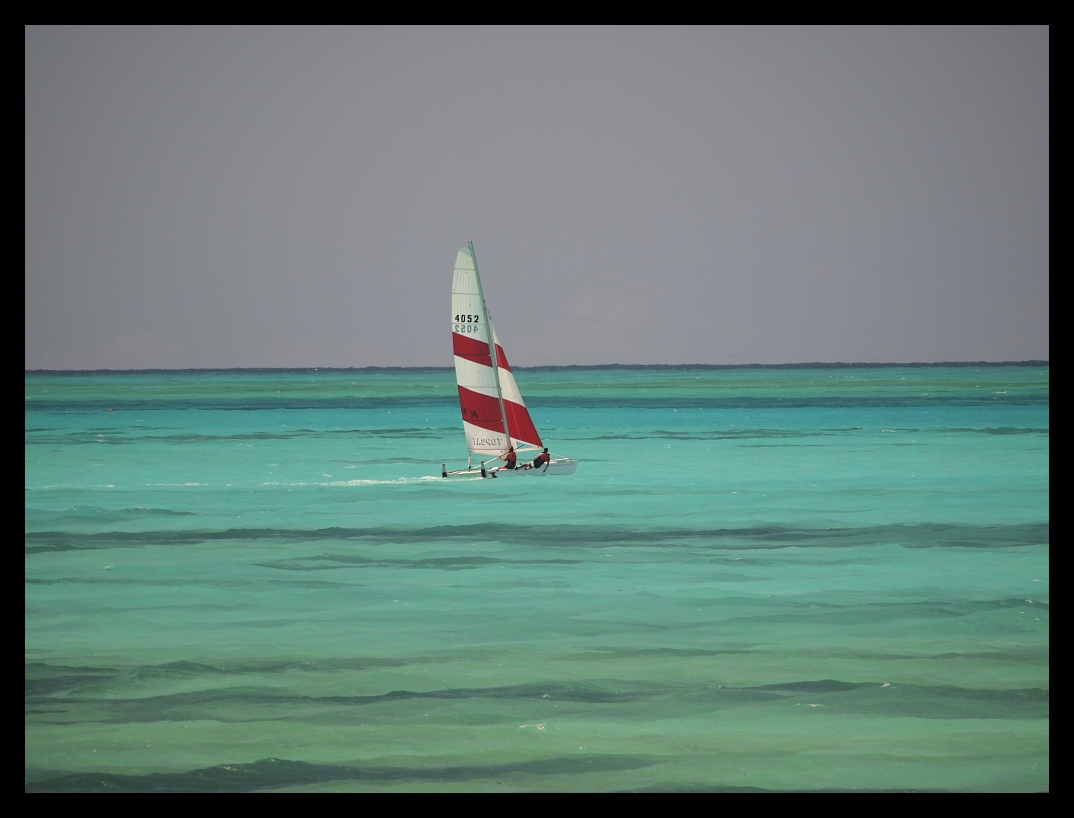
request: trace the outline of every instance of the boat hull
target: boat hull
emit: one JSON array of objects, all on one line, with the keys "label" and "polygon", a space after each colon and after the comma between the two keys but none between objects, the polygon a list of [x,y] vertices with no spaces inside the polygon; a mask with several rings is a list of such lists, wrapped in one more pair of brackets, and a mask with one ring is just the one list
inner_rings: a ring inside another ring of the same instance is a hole
[{"label": "boat hull", "polygon": [[[486,476],[490,478],[511,478],[524,475],[534,476],[565,475],[573,474],[577,470],[578,461],[570,458],[555,458],[550,461],[547,467],[538,469],[534,468],[526,469],[520,467],[516,469],[496,468],[490,467],[485,470]],[[449,478],[456,477],[481,477],[481,469],[468,469],[458,471],[448,472],[443,475]]]},{"label": "boat hull", "polygon": [[[502,470],[505,472],[535,476],[573,474],[576,470],[578,461],[570,458],[558,458],[550,461],[546,468],[538,468],[507,470]],[[498,475],[503,472],[497,472]]]},{"label": "boat hull", "polygon": [[540,475],[544,474],[559,475],[573,474],[576,470],[579,461],[569,458],[561,458],[550,461],[546,470],[544,469],[534,469],[526,470],[526,474],[533,474]]}]

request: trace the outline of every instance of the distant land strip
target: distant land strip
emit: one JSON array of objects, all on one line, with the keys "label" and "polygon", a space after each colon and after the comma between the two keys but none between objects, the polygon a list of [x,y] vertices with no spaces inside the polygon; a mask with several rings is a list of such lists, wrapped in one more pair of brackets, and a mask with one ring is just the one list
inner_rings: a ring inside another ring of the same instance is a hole
[{"label": "distant land strip", "polygon": [[[628,396],[599,397],[560,396],[535,394],[526,399],[529,408],[614,409],[771,409],[840,408],[1013,405],[1050,405],[1048,394],[959,396],[872,397],[729,397],[650,397]],[[448,394],[409,396],[307,398],[300,396],[251,398],[240,394],[216,398],[198,397],[79,399],[61,397],[49,399],[29,398],[24,400],[24,410],[89,410],[102,411],[113,408],[143,411],[157,409],[199,409],[245,411],[291,409],[347,409],[360,410],[394,408],[435,407],[458,407],[457,397]]]},{"label": "distant land strip", "polygon": [[[1021,361],[998,361],[892,362],[821,362],[766,364],[619,364],[512,366],[513,370],[551,371],[564,370],[714,370],[737,369],[843,369],[866,368],[934,368],[957,367],[1049,367],[1049,360],[1025,360]],[[26,369],[23,374],[80,375],[100,373],[123,374],[182,372],[199,373],[228,372],[277,372],[286,373],[335,372],[360,372],[435,371],[454,370],[453,366],[368,366],[364,367],[246,367],[167,369],[116,369],[72,370]]]}]

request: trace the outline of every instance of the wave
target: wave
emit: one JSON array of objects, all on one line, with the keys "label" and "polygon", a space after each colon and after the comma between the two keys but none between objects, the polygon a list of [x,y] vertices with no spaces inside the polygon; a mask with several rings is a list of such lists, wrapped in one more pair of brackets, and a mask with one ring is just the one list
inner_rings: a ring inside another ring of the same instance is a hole
[{"label": "wave", "polygon": [[98,773],[80,773],[56,777],[27,772],[25,792],[244,792],[340,781],[387,784],[398,783],[459,783],[484,779],[497,780],[512,776],[590,775],[600,772],[629,771],[656,765],[659,760],[638,756],[581,753],[576,755],[510,763],[417,767],[395,766],[343,766],[270,758],[250,763],[222,765],[177,773],[153,773],[142,775]]},{"label": "wave", "polygon": [[[906,547],[1004,548],[1048,545],[1050,523],[1032,523],[1001,525],[935,524],[892,524],[866,527],[822,528],[763,525],[750,527],[711,529],[660,528],[641,529],[633,527],[600,525],[530,525],[494,523],[407,528],[399,527],[292,529],[262,528],[236,528],[224,530],[181,530],[81,533],[62,531],[27,531],[24,536],[26,554],[103,548],[198,544],[216,541],[357,541],[367,543],[467,542],[492,541],[553,547],[661,546],[667,544],[694,544],[722,549],[773,549],[812,547],[843,548],[894,544]],[[412,482],[437,482],[440,478],[407,478]],[[396,480],[380,484],[398,484]]]},{"label": "wave", "polygon": [[[734,708],[754,704],[803,704],[827,708],[843,713],[946,719],[985,718],[1048,719],[1050,692],[1045,688],[976,688],[963,686],[886,683],[881,679],[851,682],[833,679],[801,680],[754,686],[725,685],[712,682],[702,685],[658,683],[615,679],[556,681],[499,686],[421,690],[398,689],[371,695],[311,695],[291,692],[274,684],[236,686],[221,676],[221,685],[159,695],[119,697],[119,688],[132,682],[129,673],[70,673],[67,668],[53,678],[39,665],[27,669],[26,707],[51,707],[51,715],[89,707],[86,722],[109,723],[184,721],[197,717],[232,723],[264,719],[266,707],[287,706],[295,719],[318,720],[317,709],[330,708],[342,721],[347,716],[337,708],[365,708],[385,704],[400,717],[407,716],[406,701],[510,700],[538,705],[529,715],[539,717],[547,706],[557,704],[632,706],[641,703],[679,704],[678,710]],[[371,718],[357,713],[357,719]]]}]

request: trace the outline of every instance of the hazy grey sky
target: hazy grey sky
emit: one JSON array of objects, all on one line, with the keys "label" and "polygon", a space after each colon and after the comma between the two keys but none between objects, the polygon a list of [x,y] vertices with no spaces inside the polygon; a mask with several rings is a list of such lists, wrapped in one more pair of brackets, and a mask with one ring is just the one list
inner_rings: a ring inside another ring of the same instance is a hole
[{"label": "hazy grey sky", "polygon": [[491,313],[512,364],[1002,360],[1049,358],[1049,29],[138,29],[28,28],[25,35],[25,364],[27,368],[450,365],[450,283],[456,249],[473,238]]}]

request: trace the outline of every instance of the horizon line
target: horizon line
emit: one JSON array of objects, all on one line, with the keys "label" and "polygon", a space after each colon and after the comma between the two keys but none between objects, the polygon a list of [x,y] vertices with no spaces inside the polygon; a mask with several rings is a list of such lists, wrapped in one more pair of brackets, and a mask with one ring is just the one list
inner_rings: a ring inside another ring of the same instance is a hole
[{"label": "horizon line", "polygon": [[[1050,366],[1049,360],[1032,359],[1016,361],[951,361],[929,362],[816,362],[763,364],[759,363],[737,364],[590,364],[511,366],[512,370],[565,370],[590,369],[599,370],[622,369],[630,370],[651,369],[712,370],[735,369],[835,369],[858,368],[912,368],[953,367]],[[256,367],[217,367],[97,369],[24,369],[24,374],[63,374],[193,372],[349,372],[374,371],[436,370],[453,371],[455,366],[383,366],[371,365],[362,367],[300,366]]]}]

